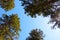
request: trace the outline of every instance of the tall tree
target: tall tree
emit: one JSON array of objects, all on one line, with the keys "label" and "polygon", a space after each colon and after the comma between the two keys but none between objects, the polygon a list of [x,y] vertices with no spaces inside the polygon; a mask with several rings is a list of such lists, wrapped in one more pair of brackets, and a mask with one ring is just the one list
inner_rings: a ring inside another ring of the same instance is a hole
[{"label": "tall tree", "polygon": [[43,14],[43,16],[47,16],[55,13],[54,12],[52,9],[54,9],[55,10],[57,6],[58,6],[60,5],[55,5],[55,2],[58,2],[60,0],[52,0],[54,1],[50,0],[19,0],[22,2],[22,6],[24,6],[25,12],[32,17],[36,17],[36,13],[38,15]]},{"label": "tall tree", "polygon": [[17,14],[13,14],[8,16],[9,15],[3,14],[2,19],[0,16],[0,40],[14,40],[15,37],[19,37],[18,36],[20,28],[20,22]]},{"label": "tall tree", "polygon": [[44,38],[43,33],[40,29],[33,29],[29,34],[31,35],[27,38],[25,39],[28,40],[43,40],[43,36]]},{"label": "tall tree", "polygon": [[13,7],[14,9],[14,0],[0,0],[0,6],[7,11],[12,9]]}]

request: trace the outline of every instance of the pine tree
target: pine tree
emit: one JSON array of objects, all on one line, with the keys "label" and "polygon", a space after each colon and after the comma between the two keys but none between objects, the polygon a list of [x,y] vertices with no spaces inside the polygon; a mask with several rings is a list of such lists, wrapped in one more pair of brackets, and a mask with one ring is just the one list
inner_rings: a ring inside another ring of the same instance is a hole
[{"label": "pine tree", "polygon": [[43,14],[43,16],[46,16],[51,15],[56,13],[52,10],[55,10],[57,6],[60,6],[58,5],[54,5],[56,1],[57,2],[60,0],[52,0],[54,1],[50,0],[19,0],[22,2],[22,6],[24,6],[25,12],[26,13],[28,14],[26,15],[30,15],[32,17],[36,17],[36,15],[40,15]]},{"label": "pine tree", "polygon": [[13,14],[8,16],[9,15],[3,14],[2,18],[0,18],[0,39],[3,40],[13,40],[15,38],[13,37],[18,37],[20,28],[20,22],[17,14]]},{"label": "pine tree", "polygon": [[0,0],[0,5],[3,9],[7,11],[12,9],[13,7],[14,9],[14,0]]},{"label": "pine tree", "polygon": [[28,40],[43,40],[43,36],[44,38],[43,33],[40,29],[34,29],[28,34],[31,35],[27,38],[25,39]]}]

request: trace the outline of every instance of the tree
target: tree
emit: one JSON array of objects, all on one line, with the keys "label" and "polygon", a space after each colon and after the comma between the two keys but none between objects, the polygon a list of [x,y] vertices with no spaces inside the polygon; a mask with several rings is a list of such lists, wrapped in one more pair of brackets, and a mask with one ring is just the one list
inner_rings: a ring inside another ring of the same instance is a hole
[{"label": "tree", "polygon": [[36,17],[36,15],[44,14],[42,15],[45,16],[46,16],[54,14],[54,11],[51,9],[54,9],[55,10],[57,6],[58,6],[60,5],[55,5],[55,2],[58,2],[60,0],[52,0],[54,1],[50,0],[19,0],[22,2],[22,6],[24,6],[25,12],[26,13],[28,14],[26,15],[30,15],[32,17]]},{"label": "tree", "polygon": [[3,8],[5,8],[3,9],[7,11],[12,9],[13,7],[14,9],[14,0],[0,0],[0,6]]},{"label": "tree", "polygon": [[13,40],[16,36],[17,38],[19,34],[19,30],[21,30],[20,27],[20,22],[17,14],[13,14],[8,16],[7,14],[3,14],[2,19],[0,16],[0,40]]},{"label": "tree", "polygon": [[58,8],[55,13],[55,14],[51,16],[51,18],[50,22],[55,22],[55,23],[52,28],[55,28],[56,25],[59,29],[60,27],[60,8]]},{"label": "tree", "polygon": [[28,40],[43,40],[43,36],[44,38],[43,33],[39,28],[39,30],[37,29],[33,29],[29,34],[31,35],[27,38],[25,39]]}]

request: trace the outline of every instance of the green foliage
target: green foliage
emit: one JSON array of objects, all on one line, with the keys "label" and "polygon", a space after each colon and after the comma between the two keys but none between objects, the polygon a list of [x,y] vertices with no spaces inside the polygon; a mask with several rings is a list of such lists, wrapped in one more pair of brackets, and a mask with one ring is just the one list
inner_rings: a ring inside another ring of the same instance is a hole
[{"label": "green foliage", "polygon": [[11,15],[10,18],[11,18],[10,22],[12,22],[11,25],[16,31],[17,34],[18,30],[20,30],[20,29],[19,25],[20,27],[19,19],[16,13],[15,15]]},{"label": "green foliage", "polygon": [[0,6],[6,10],[7,11],[12,9],[13,7],[14,9],[14,0],[1,0],[0,2]]},{"label": "green foliage", "polygon": [[53,4],[59,0],[52,0],[54,1],[50,0],[19,0],[22,2],[22,6],[24,6],[25,12],[26,13],[28,14],[26,15],[30,15],[32,17],[36,17],[36,15],[40,15],[43,14],[43,16],[47,16],[52,14],[53,13],[54,15],[54,11],[51,9],[55,9],[56,8],[53,8],[57,6]]},{"label": "green foliage", "polygon": [[13,37],[18,37],[19,31],[20,29],[21,31],[20,26],[20,22],[17,14],[13,14],[8,16],[9,15],[3,14],[2,18],[0,18],[0,39],[3,40],[13,40],[15,38]]},{"label": "green foliage", "polygon": [[36,29],[33,29],[29,34],[31,35],[25,40],[43,40],[43,36],[44,38],[43,33],[40,29],[38,29],[40,30]]}]

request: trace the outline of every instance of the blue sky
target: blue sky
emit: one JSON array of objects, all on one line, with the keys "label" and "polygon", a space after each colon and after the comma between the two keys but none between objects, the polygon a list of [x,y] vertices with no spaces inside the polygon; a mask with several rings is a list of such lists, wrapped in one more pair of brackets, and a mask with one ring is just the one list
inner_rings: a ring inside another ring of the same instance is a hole
[{"label": "blue sky", "polygon": [[24,10],[22,6],[21,7],[21,2],[20,2],[17,0],[15,0],[15,6],[12,10],[5,12],[1,7],[0,10],[0,15],[2,15],[4,13],[9,14],[7,15],[16,14],[17,13],[20,19],[21,30],[22,30],[20,33],[18,40],[24,40],[29,36],[29,32],[33,29],[36,29],[37,28],[42,30],[45,35],[45,36],[44,40],[60,40],[60,29],[57,28],[53,30],[52,28],[51,30],[51,26],[53,26],[53,24],[47,24],[49,20],[49,17],[37,16],[37,18],[31,18],[31,17],[26,15],[25,13],[24,15]]}]

